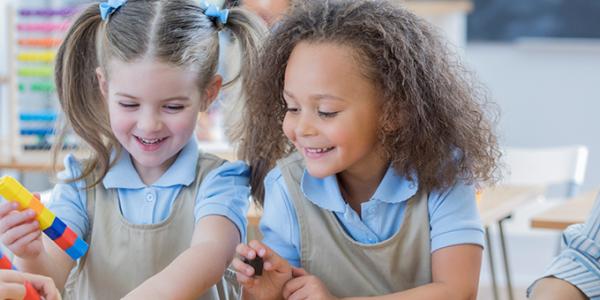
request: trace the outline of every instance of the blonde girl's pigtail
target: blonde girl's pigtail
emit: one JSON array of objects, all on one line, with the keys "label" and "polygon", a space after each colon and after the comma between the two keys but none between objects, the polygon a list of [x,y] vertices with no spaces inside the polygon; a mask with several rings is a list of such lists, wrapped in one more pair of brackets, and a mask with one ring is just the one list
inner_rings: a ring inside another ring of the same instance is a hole
[{"label": "blonde girl's pigtail", "polygon": [[[239,46],[241,54],[241,64],[239,73],[232,81],[241,79],[241,91],[240,95],[227,104],[231,115],[227,127],[227,135],[233,145],[239,145],[244,132],[243,114],[251,113],[246,110],[246,93],[254,82],[253,72],[257,71],[258,65],[259,52],[261,49],[262,43],[268,31],[265,23],[256,15],[242,8],[230,8],[227,20],[222,26],[232,33]],[[253,195],[258,191],[262,196],[262,180],[258,180],[258,177],[251,177],[251,186],[254,191]],[[253,162],[247,160],[250,158],[241,146],[237,152],[237,157],[248,162],[254,168]],[[257,201],[261,201],[261,198],[253,197]]]},{"label": "blonde girl's pigtail", "polygon": [[110,166],[110,159],[111,149],[119,145],[114,137],[110,128],[106,106],[100,91],[95,71],[99,64],[97,52],[97,38],[107,24],[101,18],[97,3],[88,7],[74,22],[68,31],[58,51],[55,66],[55,82],[59,100],[66,119],[61,129],[53,150],[54,165],[57,165],[58,155],[64,143],[65,133],[69,126],[92,149],[91,157],[85,165],[82,173],[79,177],[69,180],[74,181],[87,177],[97,168],[101,174],[88,188],[96,185],[107,172]]}]

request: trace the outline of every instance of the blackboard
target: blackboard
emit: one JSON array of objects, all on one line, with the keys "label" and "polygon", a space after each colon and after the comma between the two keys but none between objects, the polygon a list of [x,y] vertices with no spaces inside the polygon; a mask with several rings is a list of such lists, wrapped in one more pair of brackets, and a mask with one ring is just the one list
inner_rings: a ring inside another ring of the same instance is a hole
[{"label": "blackboard", "polygon": [[473,0],[473,10],[467,17],[467,37],[469,41],[513,41],[518,38],[529,37],[556,38],[581,38],[600,39],[600,0]]}]

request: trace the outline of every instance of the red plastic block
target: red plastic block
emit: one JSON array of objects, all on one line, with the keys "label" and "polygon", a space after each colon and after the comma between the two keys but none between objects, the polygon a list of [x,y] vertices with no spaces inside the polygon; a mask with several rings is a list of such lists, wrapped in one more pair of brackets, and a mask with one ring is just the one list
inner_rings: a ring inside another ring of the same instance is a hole
[{"label": "red plastic block", "polygon": [[68,227],[66,227],[64,233],[58,238],[54,240],[59,246],[62,249],[66,251],[68,249],[74,244],[77,237],[75,233]]}]

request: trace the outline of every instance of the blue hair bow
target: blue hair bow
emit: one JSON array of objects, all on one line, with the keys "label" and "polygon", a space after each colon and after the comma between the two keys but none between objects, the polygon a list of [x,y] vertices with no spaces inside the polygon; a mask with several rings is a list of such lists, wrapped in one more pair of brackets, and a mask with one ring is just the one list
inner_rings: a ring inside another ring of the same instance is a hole
[{"label": "blue hair bow", "polygon": [[113,13],[124,4],[128,1],[126,0],[108,0],[108,1],[100,3],[99,5],[100,11],[100,13],[102,20],[106,21],[111,14]]},{"label": "blue hair bow", "polygon": [[204,13],[207,17],[212,18],[217,20],[222,24],[226,24],[228,17],[229,13],[229,9],[219,9],[216,5],[212,4],[210,4],[206,1],[202,1],[201,3],[201,7],[205,10]]}]

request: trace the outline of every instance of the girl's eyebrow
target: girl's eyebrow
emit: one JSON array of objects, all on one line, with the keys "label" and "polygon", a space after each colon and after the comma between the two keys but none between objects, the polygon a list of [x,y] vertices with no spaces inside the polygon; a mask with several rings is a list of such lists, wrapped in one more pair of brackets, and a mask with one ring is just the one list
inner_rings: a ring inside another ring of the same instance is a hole
[{"label": "girl's eyebrow", "polygon": [[285,90],[283,92],[284,95],[293,99],[295,99],[295,97],[289,92]]},{"label": "girl's eyebrow", "polygon": [[[345,101],[345,99],[337,96],[325,93],[323,94],[314,94],[310,96],[311,99],[316,100],[332,100]],[[286,96],[290,98],[295,99],[295,97],[288,91],[284,90],[283,93]]]},{"label": "girl's eyebrow", "polygon": [[114,94],[120,96],[121,96],[133,99],[137,99],[137,97],[124,93],[118,92]]},{"label": "girl's eyebrow", "polygon": [[[173,96],[175,97],[171,97],[161,100],[162,101],[170,101],[179,100],[186,101],[190,100],[190,98],[186,96]],[[114,94],[120,96],[136,100],[138,99],[137,97],[124,93],[118,92]]]},{"label": "girl's eyebrow", "polygon": [[312,94],[310,98],[317,100],[330,100],[345,101],[345,99],[334,95],[328,94]]}]

